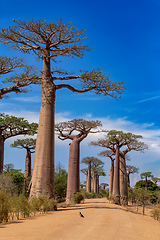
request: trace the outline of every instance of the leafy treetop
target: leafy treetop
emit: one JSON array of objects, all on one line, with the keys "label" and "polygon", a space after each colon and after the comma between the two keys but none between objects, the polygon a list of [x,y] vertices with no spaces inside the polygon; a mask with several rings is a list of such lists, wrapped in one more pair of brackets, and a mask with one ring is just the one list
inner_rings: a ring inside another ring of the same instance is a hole
[{"label": "leafy treetop", "polygon": [[153,177],[152,172],[145,172],[140,174],[142,180],[143,179],[146,178],[144,179],[148,178],[152,178]]},{"label": "leafy treetop", "polygon": [[139,151],[143,151],[144,149],[148,149],[148,146],[142,142],[137,139],[142,138],[142,136],[140,135],[136,135],[129,132],[128,133],[124,133],[123,131],[112,130],[108,132],[104,139],[100,139],[97,141],[96,142],[92,141],[91,142],[89,145],[96,146],[104,147],[109,149],[115,153],[116,149],[116,145],[118,145],[120,149],[122,146],[126,146],[126,149],[122,152],[125,154],[132,150]]},{"label": "leafy treetop", "polygon": [[37,123],[30,123],[26,120],[24,118],[20,118],[10,115],[12,116],[2,113],[0,113],[0,133],[2,136],[4,140],[4,141],[8,138],[22,134],[25,135],[25,134],[32,135],[36,134],[38,125]]},{"label": "leafy treetop", "polygon": [[28,138],[24,139],[19,139],[13,142],[15,143],[11,144],[11,147],[16,148],[24,149],[22,148],[33,150],[35,149],[36,141],[36,139],[31,138]]},{"label": "leafy treetop", "polygon": [[87,164],[92,163],[90,164],[94,167],[103,166],[104,164],[104,162],[97,158],[93,157],[86,157],[82,159],[81,162]]}]

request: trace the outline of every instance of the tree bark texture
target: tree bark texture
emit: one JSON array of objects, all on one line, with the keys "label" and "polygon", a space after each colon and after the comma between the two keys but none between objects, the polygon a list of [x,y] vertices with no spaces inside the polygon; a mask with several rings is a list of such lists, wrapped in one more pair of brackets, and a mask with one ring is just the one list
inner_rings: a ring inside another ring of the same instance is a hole
[{"label": "tree bark texture", "polygon": [[86,184],[86,190],[87,192],[91,192],[91,162],[89,162],[88,167],[87,179]]},{"label": "tree bark texture", "polygon": [[114,169],[114,173],[113,188],[113,195],[115,198],[115,202],[116,204],[120,204],[120,191],[119,176],[119,147],[117,143],[116,148],[115,162]]},{"label": "tree bark texture", "polygon": [[127,183],[129,189],[130,187],[130,175],[131,174],[127,173]]},{"label": "tree bark texture", "polygon": [[92,177],[92,181],[91,186],[92,190],[94,190],[95,180],[95,172],[93,170]]},{"label": "tree bark texture", "polygon": [[4,172],[3,171],[4,156],[4,139],[2,135],[0,133],[0,173]]},{"label": "tree bark texture", "polygon": [[96,174],[96,193],[98,197],[99,195],[99,176],[100,175]]},{"label": "tree bark texture", "polygon": [[38,129],[35,153],[33,172],[31,183],[30,197],[38,197],[43,194],[49,198],[54,196],[54,128],[55,94],[55,87],[52,81],[52,78],[50,72],[50,60],[44,58],[43,64],[42,83],[42,98],[40,114]]},{"label": "tree bark texture", "polygon": [[126,165],[125,156],[121,157],[123,156],[120,156],[120,203],[123,205],[128,205],[128,191],[127,178]]},{"label": "tree bark texture", "polygon": [[78,139],[76,138],[74,138],[71,143],[70,146],[69,161],[68,174],[67,185],[67,189],[66,202],[69,203],[73,203],[74,199],[73,198],[75,193],[78,192],[79,192],[80,179],[79,178],[79,153],[80,143]]},{"label": "tree bark texture", "polygon": [[97,174],[95,172],[94,177],[94,193],[97,194]]},{"label": "tree bark texture", "polygon": [[114,171],[114,160],[111,160],[111,164],[110,173],[110,178],[109,191],[109,196],[111,196],[113,192],[113,185]]},{"label": "tree bark texture", "polygon": [[25,168],[24,177],[26,178],[30,176],[31,176],[31,152],[29,148],[27,148],[26,159],[25,164]]}]

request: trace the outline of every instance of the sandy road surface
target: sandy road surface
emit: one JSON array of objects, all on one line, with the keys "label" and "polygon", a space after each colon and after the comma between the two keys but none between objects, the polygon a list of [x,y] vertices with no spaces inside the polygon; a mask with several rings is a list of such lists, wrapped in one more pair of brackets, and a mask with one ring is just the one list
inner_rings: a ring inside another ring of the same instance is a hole
[{"label": "sandy road surface", "polygon": [[[90,199],[85,201],[85,203],[71,208],[60,209],[56,212],[51,213],[30,219],[19,221],[17,223],[7,224],[0,227],[0,240],[69,240],[136,240],[160,240],[160,223],[148,216],[144,216],[130,212],[125,209],[120,207],[113,204],[108,203],[106,199]],[[85,218],[81,218],[79,215],[79,210],[84,214]]]}]

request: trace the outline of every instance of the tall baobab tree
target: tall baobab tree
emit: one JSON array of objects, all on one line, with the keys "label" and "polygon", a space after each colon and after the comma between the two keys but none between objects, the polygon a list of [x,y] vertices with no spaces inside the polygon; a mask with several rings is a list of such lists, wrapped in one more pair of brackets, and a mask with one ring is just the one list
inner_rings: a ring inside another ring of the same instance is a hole
[{"label": "tall baobab tree", "polygon": [[113,151],[109,150],[105,151],[103,151],[98,154],[99,156],[106,157],[110,158],[111,162],[110,172],[110,176],[109,189],[109,196],[111,197],[113,190],[113,184],[114,172],[114,168],[115,154]]},{"label": "tall baobab tree", "polygon": [[126,165],[127,175],[127,183],[129,188],[130,186],[130,174],[138,173],[139,168],[135,167],[136,166]]},{"label": "tall baobab tree", "polygon": [[[22,59],[19,59],[15,57],[9,58],[0,56],[0,76],[5,76],[9,74],[11,74],[10,77],[6,78],[5,80],[1,82],[1,85],[4,86],[0,88],[0,99],[2,99],[4,95],[10,93],[10,92],[21,93],[26,93],[27,91],[26,87],[32,84],[40,84],[41,82],[41,78],[37,76],[37,74],[35,68],[32,66],[27,66]],[[24,69],[21,72],[16,74],[15,70],[19,70],[20,71],[19,69]],[[5,83],[9,83],[8,84],[12,83],[11,86],[9,86],[5,87]]]},{"label": "tall baobab tree", "polygon": [[19,139],[13,142],[15,143],[11,144],[11,147],[16,148],[22,149],[26,149],[26,153],[25,168],[24,177],[26,178],[30,176],[31,176],[31,154],[35,152],[35,149],[36,139],[31,138],[28,138],[24,139]]},{"label": "tall baobab tree", "polygon": [[85,168],[81,169],[81,172],[86,175],[86,192],[91,192],[91,161],[87,162],[89,163],[85,163],[88,165],[88,168]]},{"label": "tall baobab tree", "polygon": [[[39,122],[37,137],[35,154],[30,197],[44,194],[50,197],[54,197],[54,120],[55,98],[56,91],[63,88],[68,89],[73,92],[83,93],[94,90],[96,94],[101,94],[108,95],[114,98],[117,98],[117,94],[120,95],[124,87],[122,82],[117,83],[109,81],[108,77],[99,70],[85,71],[78,75],[70,76],[68,72],[55,68],[51,71],[51,59],[56,65],[57,58],[62,56],[69,57],[78,57],[82,58],[84,54],[84,51],[91,51],[88,46],[83,45],[82,41],[86,38],[83,31],[81,31],[75,28],[70,24],[65,23],[61,20],[54,23],[43,20],[31,20],[33,21],[14,20],[15,26],[10,26],[6,29],[2,28],[0,34],[0,43],[8,45],[13,49],[18,50],[24,53],[34,53],[39,59],[43,61],[42,78],[42,98]],[[67,82],[74,79],[81,80],[82,88],[78,89]],[[64,83],[56,84],[58,80]]]},{"label": "tall baobab tree", "polygon": [[94,185],[95,183],[94,187],[94,191],[98,197],[99,194],[99,177],[102,176],[106,176],[106,174],[103,168],[103,166],[98,166],[96,167],[92,166],[92,170],[94,173],[95,178]]},{"label": "tall baobab tree", "polygon": [[[122,131],[113,130],[109,131],[105,139],[100,139],[96,142],[91,142],[90,145],[97,146],[105,147],[109,149],[114,152],[115,156],[114,174],[113,185],[113,195],[115,198],[115,203],[119,204],[120,202],[120,195],[122,200],[123,198],[123,203],[126,204],[128,203],[128,198],[127,181],[126,164],[126,160],[125,158],[126,154],[132,150],[143,152],[143,150],[148,148],[147,145],[140,141],[139,142],[139,137],[141,140],[142,136],[141,135],[137,135],[130,133],[125,133]],[[119,150],[123,147],[124,150]]]},{"label": "tall baobab tree", "polygon": [[96,129],[102,126],[101,122],[99,121],[90,121],[82,119],[73,119],[73,120],[66,122],[56,123],[55,127],[56,130],[59,134],[58,138],[61,140],[65,140],[67,139],[71,140],[70,146],[69,159],[68,175],[67,184],[67,189],[66,202],[70,203],[73,202],[73,194],[79,191],[80,178],[79,180],[79,162],[80,148],[80,144],[84,138],[85,139],[88,135],[90,133],[96,133],[100,131],[101,130],[93,130]]},{"label": "tall baobab tree", "polygon": [[37,123],[31,123],[31,124],[26,120],[23,118],[18,118],[14,116],[10,116],[6,114],[2,113],[0,113],[0,172],[4,171],[3,170],[4,154],[4,144],[5,140],[11,137],[17,136],[20,135],[32,135],[36,134],[38,125]]},{"label": "tall baobab tree", "polygon": [[145,172],[140,174],[141,179],[145,179],[145,183],[146,181],[145,186],[146,191],[148,189],[147,184],[148,177],[149,178],[153,178],[152,172]]},{"label": "tall baobab tree", "polygon": [[87,179],[89,182],[88,184],[86,181],[86,187],[87,185],[91,186],[91,178],[92,180],[92,187],[91,187],[94,191],[94,192],[98,194],[98,188],[99,176],[104,175],[104,171],[102,167],[103,167],[104,163],[104,162],[99,159],[95,157],[88,157],[90,156],[83,158],[81,162],[86,164],[87,165],[88,165],[87,175],[92,176],[89,178],[88,176]]}]

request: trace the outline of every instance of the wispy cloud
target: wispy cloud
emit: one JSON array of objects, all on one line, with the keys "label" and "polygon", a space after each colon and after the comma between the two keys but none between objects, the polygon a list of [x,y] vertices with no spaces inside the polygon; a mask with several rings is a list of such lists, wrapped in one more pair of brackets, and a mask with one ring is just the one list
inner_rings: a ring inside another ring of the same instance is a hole
[{"label": "wispy cloud", "polygon": [[154,97],[153,97],[141,100],[137,103],[140,103],[145,102],[153,100],[160,98],[160,96],[156,96]]},{"label": "wispy cloud", "polygon": [[20,102],[35,102],[33,103],[37,102],[41,102],[41,98],[39,96],[36,96],[32,97],[17,97],[12,99]]}]

